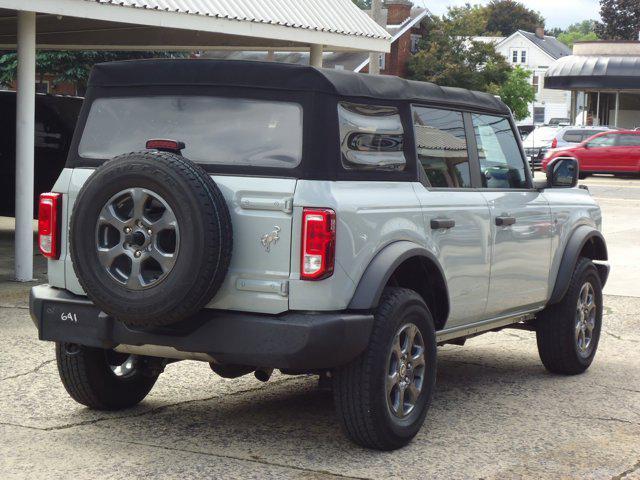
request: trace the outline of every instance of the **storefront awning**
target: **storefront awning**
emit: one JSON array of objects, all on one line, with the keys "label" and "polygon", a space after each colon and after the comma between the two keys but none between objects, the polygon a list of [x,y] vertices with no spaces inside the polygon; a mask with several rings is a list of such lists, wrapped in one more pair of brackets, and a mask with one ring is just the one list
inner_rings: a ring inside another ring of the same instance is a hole
[{"label": "storefront awning", "polygon": [[640,90],[640,57],[634,56],[578,56],[574,55],[559,59],[548,69],[545,79],[545,88],[563,90]]}]

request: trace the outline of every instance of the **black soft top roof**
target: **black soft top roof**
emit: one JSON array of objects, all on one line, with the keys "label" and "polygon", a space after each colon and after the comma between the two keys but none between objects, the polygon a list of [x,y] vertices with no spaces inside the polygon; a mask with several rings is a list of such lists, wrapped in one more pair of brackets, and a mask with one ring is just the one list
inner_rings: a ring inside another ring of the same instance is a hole
[{"label": "black soft top roof", "polygon": [[511,113],[504,103],[492,95],[457,88],[441,87],[430,83],[405,80],[394,76],[381,76],[355,73],[342,70],[316,68],[308,66],[270,62],[199,59],[151,59],[102,63],[95,66],[90,77],[89,86],[101,87],[122,86],[145,86],[194,85],[229,86],[319,92],[332,95],[389,100],[421,101],[505,114]]}]

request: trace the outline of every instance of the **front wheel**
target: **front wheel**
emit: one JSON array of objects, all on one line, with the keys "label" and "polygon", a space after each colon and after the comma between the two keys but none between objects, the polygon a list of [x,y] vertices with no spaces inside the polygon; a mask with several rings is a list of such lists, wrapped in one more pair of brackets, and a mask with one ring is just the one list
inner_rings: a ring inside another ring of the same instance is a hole
[{"label": "front wheel", "polygon": [[536,332],[538,349],[543,364],[550,372],[568,375],[574,375],[586,371],[592,363],[596,353],[601,332],[603,307],[602,286],[599,274],[593,262],[587,258],[581,258],[576,265],[568,290],[562,300],[557,304],[550,306],[538,315]]},{"label": "front wheel", "polygon": [[414,291],[401,288],[387,288],[384,293],[376,313],[369,344],[365,352],[350,364],[337,370],[334,379],[334,399],[343,430],[350,439],[361,446],[381,450],[393,450],[406,445],[418,432],[423,424],[434,393],[436,372],[436,342],[434,324],[431,314],[423,299]]},{"label": "front wheel", "polygon": [[56,346],[56,357],[59,374],[63,384],[68,393],[75,401],[92,409],[101,410],[118,410],[131,407],[142,401],[150,391],[158,378],[159,372],[148,367],[147,363],[148,357],[120,353],[110,350],[86,347],[78,345],[58,342]]}]

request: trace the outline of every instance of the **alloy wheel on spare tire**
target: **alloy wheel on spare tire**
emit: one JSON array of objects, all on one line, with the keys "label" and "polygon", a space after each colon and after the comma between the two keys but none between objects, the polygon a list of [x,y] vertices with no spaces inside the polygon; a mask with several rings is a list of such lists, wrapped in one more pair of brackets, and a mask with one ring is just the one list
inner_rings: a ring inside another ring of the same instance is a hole
[{"label": "alloy wheel on spare tire", "polygon": [[85,182],[76,200],[70,226],[70,250],[75,272],[81,285],[96,306],[114,318],[134,326],[157,326],[171,324],[187,318],[207,304],[219,289],[227,273],[232,251],[232,226],[227,205],[217,185],[200,167],[180,155],[156,151],[145,151],[121,156],[105,163]]}]

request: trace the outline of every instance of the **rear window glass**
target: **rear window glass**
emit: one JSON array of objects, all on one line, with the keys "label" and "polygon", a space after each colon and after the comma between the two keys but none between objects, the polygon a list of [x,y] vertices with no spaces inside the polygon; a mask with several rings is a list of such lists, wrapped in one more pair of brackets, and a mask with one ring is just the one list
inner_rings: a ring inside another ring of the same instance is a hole
[{"label": "rear window glass", "polygon": [[97,159],[109,159],[121,154],[142,150],[149,139],[170,139],[185,142],[184,156],[198,163],[246,166],[293,168],[299,164],[302,156],[303,109],[299,104],[232,98],[193,96],[149,96],[147,97],[102,98],[93,102],[79,146],[79,155],[84,158]]},{"label": "rear window glass", "polygon": [[551,142],[557,133],[559,128],[549,127],[538,127],[527,136],[525,140],[535,140],[535,142]]}]

